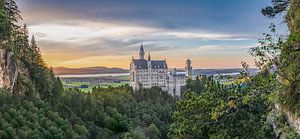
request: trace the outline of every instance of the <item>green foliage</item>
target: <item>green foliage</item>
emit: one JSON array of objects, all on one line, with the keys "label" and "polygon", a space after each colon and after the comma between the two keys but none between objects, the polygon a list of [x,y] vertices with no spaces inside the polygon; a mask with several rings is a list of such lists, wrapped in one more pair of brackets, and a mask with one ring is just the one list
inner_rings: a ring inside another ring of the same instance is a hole
[{"label": "green foliage", "polygon": [[[299,0],[273,0],[273,7],[267,7],[262,11],[265,16],[273,17],[277,14],[283,11],[288,10],[287,14],[285,16],[286,22],[289,28],[290,34],[284,39],[281,37],[277,38],[277,34],[275,32],[275,26],[273,25],[270,26],[271,31],[274,35],[265,34],[265,38],[260,41],[260,46],[252,49],[252,55],[259,58],[257,65],[262,68],[265,73],[270,71],[275,73],[273,74],[277,77],[273,88],[266,88],[270,91],[263,90],[267,92],[271,92],[270,99],[276,105],[285,112],[291,113],[294,115],[299,117],[300,111],[300,105],[299,101],[300,97],[300,44],[300,4]],[[281,127],[283,134],[278,136],[283,136],[283,138],[300,138],[293,130],[287,122],[276,121],[274,124],[279,123],[279,127]],[[285,116],[281,116],[282,119],[286,119]],[[281,124],[284,123],[284,126]]]},{"label": "green foliage", "polygon": [[300,105],[298,100],[300,99],[300,35],[300,4],[298,0],[273,0],[273,7],[268,7],[263,10],[263,14],[268,16],[273,17],[277,14],[285,10],[288,10],[286,16],[286,22],[289,28],[290,32],[286,39],[281,38],[283,37],[276,38],[275,25],[270,25],[271,34],[265,34],[264,38],[260,40],[260,46],[252,49],[251,51],[253,56],[258,57],[257,65],[262,69],[271,71],[272,68],[278,76],[278,85],[272,89],[275,102],[280,104],[285,110],[290,111],[299,116],[300,112]]},{"label": "green foliage", "polygon": [[282,51],[280,59],[280,66],[279,73],[280,77],[281,89],[278,93],[279,98],[278,96],[279,103],[283,105],[283,107],[291,111],[297,115],[299,116],[300,114],[300,104],[298,100],[300,99],[300,51],[295,51],[295,44],[300,44],[300,34],[295,33],[290,35],[287,40],[283,45]]},{"label": "green foliage", "polygon": [[[267,116],[271,108],[274,108],[274,102],[279,103],[285,108],[297,114],[300,114],[299,101],[300,97],[299,93],[300,79],[300,60],[299,45],[300,41],[299,36],[300,16],[299,12],[300,4],[298,0],[272,0],[274,6],[266,8],[262,10],[263,14],[267,16],[272,17],[285,10],[290,6],[290,8],[286,17],[291,32],[286,41],[283,37],[273,38],[277,36],[274,23],[270,26],[271,34],[264,34],[264,38],[259,40],[260,46],[251,49],[251,53],[256,59],[256,65],[262,71],[252,78],[246,71],[241,73],[241,77],[244,78],[244,85],[222,85],[208,78],[198,78],[194,81],[188,80],[187,91],[183,98],[176,103],[176,110],[173,116],[175,122],[171,125],[170,132],[170,136],[174,138],[274,138],[273,128],[267,122]],[[290,127],[285,125],[282,131],[289,133],[284,137],[291,138],[298,138],[298,136]],[[243,62],[243,66],[247,72],[247,66]]]},{"label": "green foliage", "polygon": [[266,16],[270,17],[274,17],[279,13],[280,13],[286,10],[288,7],[291,0],[272,0],[272,6],[268,6],[263,9],[262,10],[263,15]]},{"label": "green foliage", "polygon": [[[145,138],[168,138],[167,134],[171,120],[172,113],[174,109],[176,99],[157,88],[143,90],[144,94],[133,94],[130,86],[122,86],[118,88],[94,88],[93,93],[84,93],[74,89],[67,90],[63,93],[57,96],[55,105],[51,102],[47,103],[38,98],[19,95],[18,94],[11,96],[7,93],[1,93],[0,100],[0,117],[4,117],[1,122],[3,125],[0,131],[0,135],[5,138],[81,138],[119,138],[124,137],[136,139]],[[156,94],[156,97],[147,97]]]},{"label": "green foliage", "polygon": [[[173,117],[175,121],[171,126],[170,131],[170,136],[173,138],[273,138],[274,136],[272,129],[266,122],[266,115],[268,111],[268,107],[267,98],[264,93],[260,93],[260,89],[266,87],[265,84],[260,84],[262,79],[258,76],[250,80],[245,87],[243,87],[237,84],[235,85],[223,86],[212,80],[206,80],[209,78],[202,78],[201,80],[204,91],[200,94],[192,92],[185,93],[184,97],[176,103],[176,110],[174,113]],[[274,76],[269,78],[274,79]]]},{"label": "green foliage", "polygon": [[132,94],[132,88],[127,85],[115,88],[94,88],[91,93],[85,93],[78,91],[80,90],[72,89],[67,90],[58,98],[57,103],[53,106],[53,110],[58,112],[60,116],[68,120],[73,125],[79,125],[86,128],[88,132],[85,137],[90,138],[104,137],[107,138],[138,138],[150,137],[168,138],[167,135],[168,129],[171,122],[171,117],[174,110],[175,102],[176,99],[157,88],[148,89],[142,90],[143,93]]},{"label": "green foliage", "polygon": [[12,54],[11,63],[15,69],[9,69],[18,71],[18,75],[17,80],[14,87],[14,93],[25,94],[28,96],[38,96],[45,100],[52,102],[54,101],[56,96],[62,92],[62,86],[60,80],[55,78],[52,72],[46,65],[42,58],[41,54],[36,44],[35,40],[33,35],[31,42],[29,44],[28,30],[26,24],[22,27],[18,26],[18,21],[22,19],[20,15],[20,12],[14,0],[0,0],[0,45],[2,49],[6,49],[8,53]]},{"label": "green foliage", "polygon": [[3,43],[3,41],[8,39],[8,36],[10,36],[10,21],[8,16],[5,10],[5,5],[3,0],[0,0],[0,43]]},{"label": "green foliage", "polygon": [[289,124],[287,120],[284,112],[278,109],[274,109],[268,114],[267,118],[267,122],[271,124],[274,128],[278,135],[279,133],[282,138],[293,139],[300,139],[300,137],[293,127]]},{"label": "green foliage", "polygon": [[[18,51],[22,52],[18,55],[22,62],[28,70],[29,74],[29,78],[34,86],[35,93],[39,96],[44,100],[51,101],[49,102],[55,103],[56,97],[57,96],[62,93],[63,89],[62,88],[62,84],[60,80],[60,79],[55,77],[53,71],[47,67],[40,53],[40,51],[36,44],[34,36],[32,36],[31,43],[25,42],[27,44],[20,50]],[[28,30],[25,27],[24,30]],[[26,38],[26,34],[24,37]],[[29,39],[24,39],[27,40]]]},{"label": "green foliage", "polygon": [[14,0],[0,0],[0,43],[1,47],[3,47],[2,44],[7,42],[18,28],[18,26],[16,25],[19,20],[22,19],[20,15],[20,11],[19,11],[17,6]]},{"label": "green foliage", "polygon": [[18,95],[11,96],[7,93],[2,91],[0,95],[0,115],[1,119],[0,126],[0,138],[55,138],[60,139],[65,138],[71,134],[69,133],[76,133],[80,134],[81,132],[77,131],[76,127],[73,129],[70,123],[66,120],[59,116],[58,113],[51,110],[48,104],[38,99],[33,99],[29,100],[21,96],[16,96]]},{"label": "green foliage", "polygon": [[147,133],[148,137],[151,139],[159,139],[161,136],[161,134],[159,130],[156,126],[155,124],[151,124],[148,126]]}]

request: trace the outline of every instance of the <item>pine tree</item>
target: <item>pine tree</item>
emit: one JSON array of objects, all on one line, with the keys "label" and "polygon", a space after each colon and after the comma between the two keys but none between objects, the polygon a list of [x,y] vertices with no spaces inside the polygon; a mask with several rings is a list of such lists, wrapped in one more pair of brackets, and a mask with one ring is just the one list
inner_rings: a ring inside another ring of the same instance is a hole
[{"label": "pine tree", "polygon": [[2,0],[0,1],[4,1],[5,9],[5,11],[9,18],[11,27],[16,28],[17,28],[20,26],[16,25],[17,22],[23,18],[20,16],[20,12],[16,3],[15,0]]},{"label": "pine tree", "polygon": [[10,21],[6,11],[4,0],[0,0],[0,44],[2,48],[2,43],[9,38],[11,31],[10,25]]},{"label": "pine tree", "polygon": [[30,46],[32,50],[33,62],[34,63],[40,66],[45,68],[46,66],[46,65],[42,57],[40,50],[37,46],[36,41],[34,36],[33,34],[31,40],[31,44]]}]

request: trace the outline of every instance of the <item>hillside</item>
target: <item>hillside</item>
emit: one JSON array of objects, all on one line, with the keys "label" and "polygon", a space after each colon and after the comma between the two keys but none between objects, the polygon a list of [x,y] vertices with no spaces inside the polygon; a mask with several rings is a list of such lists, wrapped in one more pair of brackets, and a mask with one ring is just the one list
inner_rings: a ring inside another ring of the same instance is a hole
[{"label": "hillside", "polygon": [[[226,74],[239,73],[243,71],[243,69],[239,68],[229,68],[227,69],[194,69],[193,72],[194,75],[206,75],[210,76],[211,75],[222,74]],[[251,74],[255,74],[258,73],[258,69],[249,69],[249,70]]]}]

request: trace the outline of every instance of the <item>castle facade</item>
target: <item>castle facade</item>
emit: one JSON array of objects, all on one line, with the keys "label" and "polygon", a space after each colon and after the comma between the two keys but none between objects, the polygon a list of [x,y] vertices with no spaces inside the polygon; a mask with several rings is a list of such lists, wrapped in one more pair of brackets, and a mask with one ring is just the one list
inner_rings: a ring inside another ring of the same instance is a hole
[{"label": "castle facade", "polygon": [[132,60],[130,66],[130,86],[134,89],[132,90],[136,91],[142,88],[150,88],[155,86],[159,87],[163,90],[174,96],[180,96],[181,94],[181,88],[186,85],[186,81],[187,79],[192,77],[192,70],[191,61],[188,59],[186,62],[186,66],[184,71],[176,70],[177,69],[172,70],[169,70],[166,60],[152,60],[149,52],[148,57],[149,58],[145,59],[145,54],[144,49],[142,44],[140,48],[139,55],[139,59],[134,59],[132,56]]}]

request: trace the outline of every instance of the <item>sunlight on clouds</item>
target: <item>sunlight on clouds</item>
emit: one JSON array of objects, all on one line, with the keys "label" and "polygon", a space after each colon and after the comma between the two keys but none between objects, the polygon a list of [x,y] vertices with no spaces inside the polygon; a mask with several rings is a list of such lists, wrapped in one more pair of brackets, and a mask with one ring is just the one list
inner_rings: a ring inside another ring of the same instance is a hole
[{"label": "sunlight on clouds", "polygon": [[223,50],[230,50],[230,51],[234,50],[238,50],[243,49],[248,50],[252,47],[257,45],[254,44],[252,45],[205,45],[196,47],[193,49],[190,50],[195,51],[208,51]]},{"label": "sunlight on clouds", "polygon": [[130,63],[130,56],[94,56],[90,57],[80,57],[82,58],[66,61],[61,61],[55,64],[56,63],[52,63],[56,65],[56,67],[64,66],[67,67],[85,67],[98,66],[100,65],[108,67],[116,67],[129,68],[128,63]]},{"label": "sunlight on clouds", "polygon": [[148,27],[140,26],[128,26],[124,25],[99,22],[94,22],[77,20],[71,21],[58,21],[55,23],[51,23],[35,25],[29,27],[30,31],[34,34],[44,34],[40,38],[41,40],[45,40],[59,42],[72,42],[85,40],[88,38],[104,38],[114,40],[130,41],[131,39],[148,40],[154,39],[158,40],[167,39],[180,39],[185,40],[189,39],[208,40],[249,40],[254,37],[237,34],[232,34],[213,32],[199,30],[195,30],[192,32],[173,30],[172,31],[159,28]]},{"label": "sunlight on clouds", "polygon": [[[172,30],[166,30],[161,28],[157,28],[141,26],[134,26],[115,24],[110,23],[96,22],[78,20],[60,21],[44,24],[33,25],[29,27],[30,31],[38,37],[36,37],[44,52],[43,55],[50,66],[58,67],[59,66],[73,67],[96,66],[120,67],[127,68],[131,58],[131,54],[135,55],[138,50],[138,45],[141,41],[145,41],[146,51],[155,50],[154,58],[159,59],[167,59],[170,63],[170,67],[184,67],[184,62],[186,58],[192,58],[195,65],[211,67],[208,61],[211,56],[220,57],[228,55],[232,55],[232,58],[228,58],[231,64],[224,62],[223,58],[217,59],[235,67],[239,66],[240,62],[232,62],[237,55],[241,56],[241,50],[245,51],[251,46],[247,45],[223,45],[213,44],[213,41],[218,41],[222,40],[229,41],[240,41],[252,39],[251,37],[247,36],[197,30],[190,31]],[[212,41],[212,45],[194,46],[189,46],[188,44],[199,40]],[[186,43],[186,47],[179,44],[168,44],[168,42],[173,40],[179,40]],[[194,59],[204,58],[200,61],[194,60]],[[179,63],[178,60],[184,61]],[[224,66],[221,61],[220,65]],[[215,63],[219,63],[216,59]],[[244,52],[242,55],[246,55]]]},{"label": "sunlight on clouds", "polygon": [[252,38],[248,36],[243,37],[243,35],[237,35],[221,33],[213,32],[204,32],[200,31],[198,32],[166,32],[161,34],[164,36],[168,36],[176,38],[185,39],[194,39],[211,40],[248,40]]},{"label": "sunlight on clouds", "polygon": [[[127,2],[120,4],[114,1],[93,1],[85,2],[81,1],[75,2],[63,1],[19,0],[20,8],[23,18],[23,22],[28,24],[30,34],[35,34],[38,45],[42,51],[47,63],[51,66],[110,66],[115,65],[119,67],[127,67],[132,55],[136,56],[140,43],[143,42],[146,51],[151,53],[155,59],[168,59],[170,67],[175,66],[184,67],[184,62],[186,58],[191,58],[195,66],[211,67],[210,63],[220,65],[227,64],[231,66],[240,67],[240,63],[237,59],[244,61],[242,58],[249,55],[248,53],[249,47],[256,43],[259,36],[267,27],[269,20],[258,14],[262,6],[257,6],[241,3],[237,7],[235,1],[230,2],[228,6],[219,3],[223,9],[222,13],[218,12],[218,5],[204,5],[208,2],[201,1],[193,2],[188,7],[186,2],[182,1],[178,3],[174,2],[163,2],[156,5],[154,1]],[[236,14],[231,14],[236,11],[240,12]],[[258,0],[261,4],[266,2]],[[252,1],[248,3],[258,3]]]},{"label": "sunlight on clouds", "polygon": [[[153,59],[166,59],[170,68],[184,68],[186,58],[190,58],[192,56],[193,68],[224,68],[241,67],[241,61],[247,61],[251,65],[255,65],[252,57],[248,55],[241,55],[239,59],[236,58],[236,55],[219,56],[215,55],[211,56],[203,56],[199,53],[198,57],[193,55],[187,56],[188,55],[178,55],[174,59],[174,55],[168,56],[169,55],[163,56],[159,54],[151,54]],[[83,57],[79,55],[77,56],[69,55],[65,55],[62,53],[57,55],[44,55],[46,61],[48,61],[48,64],[55,67],[72,67],[76,68],[81,67],[99,66],[127,68],[128,70],[131,57],[131,55],[113,56],[93,56]],[[138,55],[132,54],[136,57]]]},{"label": "sunlight on clouds", "polygon": [[75,25],[59,24],[55,24],[51,23],[53,24],[48,24],[34,25],[29,27],[30,30],[34,35],[35,33],[40,34],[44,34],[44,36],[40,36],[40,38],[38,39],[57,42],[74,42],[84,40],[90,38],[106,38],[115,39],[124,38],[132,36],[137,36],[141,34],[144,34],[155,31],[153,30],[155,29],[139,27],[127,26],[120,26],[108,24],[98,23],[100,24],[92,24],[94,26],[89,26],[87,25],[92,25],[88,23],[87,24]]}]

